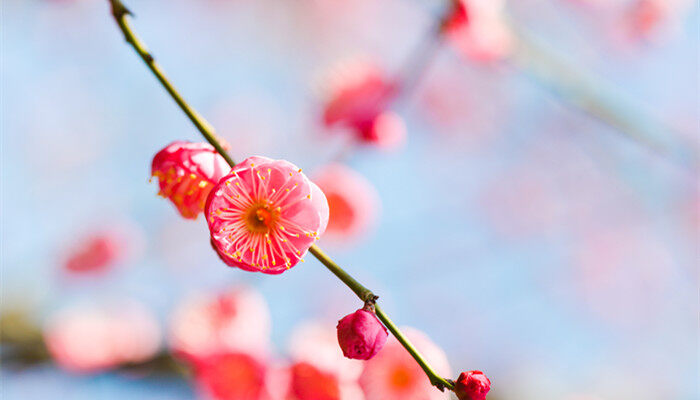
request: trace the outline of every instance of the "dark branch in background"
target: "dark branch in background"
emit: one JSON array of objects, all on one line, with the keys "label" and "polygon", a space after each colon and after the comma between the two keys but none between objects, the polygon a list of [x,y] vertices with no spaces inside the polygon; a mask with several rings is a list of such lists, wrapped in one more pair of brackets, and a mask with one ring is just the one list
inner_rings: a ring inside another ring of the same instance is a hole
[{"label": "dark branch in background", "polygon": [[[0,319],[0,343],[2,366],[7,369],[20,370],[40,364],[51,362],[52,360],[44,342],[40,328],[32,324],[27,318],[27,314],[20,311],[5,312]],[[153,357],[141,363],[131,363],[118,366],[115,370],[119,372],[142,375],[172,375],[185,376],[189,375],[188,369],[167,352],[162,351]]]}]

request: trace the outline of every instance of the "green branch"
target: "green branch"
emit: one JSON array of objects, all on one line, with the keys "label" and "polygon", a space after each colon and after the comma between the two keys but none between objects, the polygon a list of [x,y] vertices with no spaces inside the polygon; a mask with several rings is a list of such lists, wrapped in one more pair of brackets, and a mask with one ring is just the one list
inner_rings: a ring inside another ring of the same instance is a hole
[{"label": "green branch", "polygon": [[[181,96],[166,76],[147,49],[145,45],[134,33],[127,19],[131,13],[120,0],[109,0],[112,8],[112,14],[124,36],[126,40],[133,48],[173,99],[205,138],[226,160],[231,167],[235,166],[235,163],[225,150],[215,135],[213,127],[190,106]],[[376,313],[378,317],[421,367],[428,377],[431,383],[440,390],[448,389],[453,390],[454,386],[453,382],[439,376],[422,356],[382,310],[375,305]],[[378,297],[373,292],[362,285],[332,260],[317,245],[312,245],[309,251],[314,256],[331,272],[355,293],[365,303],[374,303]]]}]

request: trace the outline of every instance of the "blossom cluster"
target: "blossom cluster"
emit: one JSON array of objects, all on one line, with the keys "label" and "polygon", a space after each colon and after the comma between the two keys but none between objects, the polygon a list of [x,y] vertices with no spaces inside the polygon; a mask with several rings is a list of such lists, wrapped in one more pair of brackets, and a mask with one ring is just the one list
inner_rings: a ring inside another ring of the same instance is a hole
[{"label": "blossom cluster", "polygon": [[[331,324],[309,321],[298,326],[290,336],[285,358],[277,356],[271,344],[271,321],[268,307],[262,295],[250,287],[239,286],[216,293],[194,293],[185,298],[175,309],[169,321],[166,340],[168,349],[191,369],[197,391],[202,399],[233,400],[324,400],[446,399],[446,394],[434,389],[419,366],[395,339],[389,339],[383,349],[379,346],[374,354],[363,354],[368,361],[349,360],[338,345],[339,332],[334,331]],[[124,363],[136,363],[154,356],[161,346],[160,331],[154,317],[141,306],[125,302],[107,307],[73,307],[56,312],[45,329],[46,343],[56,362],[61,366],[76,372],[97,372],[115,368]],[[406,335],[439,373],[449,376],[451,371],[446,354],[423,333],[411,328],[405,328]],[[350,319],[377,318],[363,310],[359,315],[352,314],[339,322],[340,327]],[[371,325],[370,331],[376,333],[376,325],[361,320],[358,324]],[[484,397],[459,397],[476,400]]]}]

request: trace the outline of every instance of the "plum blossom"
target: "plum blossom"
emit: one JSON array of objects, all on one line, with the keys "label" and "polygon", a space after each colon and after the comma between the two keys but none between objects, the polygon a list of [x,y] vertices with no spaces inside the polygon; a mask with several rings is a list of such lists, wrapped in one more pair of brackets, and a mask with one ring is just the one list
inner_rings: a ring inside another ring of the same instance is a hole
[{"label": "plum blossom", "polygon": [[289,370],[289,387],[286,400],[363,400],[364,396],[358,383],[358,378],[362,369],[362,363],[344,358],[337,342],[336,332],[332,329],[331,325],[315,322],[309,322],[300,326],[293,332],[289,346],[289,354],[293,363]]},{"label": "plum blossom", "polygon": [[126,219],[120,219],[100,223],[96,228],[84,233],[71,236],[71,242],[65,245],[66,250],[62,251],[60,266],[63,270],[71,275],[88,274],[100,274],[108,271],[117,264],[134,259],[140,254],[143,249],[145,240],[143,230],[136,224],[132,223]]},{"label": "plum blossom", "polygon": [[195,381],[201,398],[215,400],[273,400],[269,386],[270,384],[268,377],[270,372],[267,364],[253,355],[243,352],[225,353],[203,358],[194,363],[194,368]]},{"label": "plum blossom", "polygon": [[379,197],[372,184],[361,175],[351,169],[340,164],[331,164],[324,167],[314,175],[314,182],[319,186],[326,196],[329,207],[329,220],[324,238],[336,242],[346,243],[358,238],[370,228],[372,224],[376,221],[379,207]]},{"label": "plum blossom", "polygon": [[[421,368],[395,338],[391,337],[380,353],[365,363],[365,367],[360,378],[360,384],[365,394],[366,400],[400,399],[405,400],[429,400],[446,399],[447,395],[434,388]],[[431,341],[426,335],[419,331],[411,328],[404,328],[403,332],[417,349],[441,376],[450,376],[450,368],[445,353]]]},{"label": "plum blossom", "polygon": [[386,342],[388,334],[387,330],[378,319],[376,315],[370,310],[360,309],[346,316],[339,321],[337,327],[337,331],[338,341],[345,357],[352,359],[357,359],[368,360],[375,356],[382,348]]},{"label": "plum blossom", "polygon": [[126,301],[116,304],[108,305],[84,305],[71,307],[60,310],[50,317],[43,332],[46,345],[55,362],[61,367],[75,372],[86,373],[97,372],[116,367],[121,364],[141,362],[150,358],[158,351],[160,343],[160,329],[153,315],[140,304]]},{"label": "plum blossom", "polygon": [[268,307],[263,296],[253,289],[246,287],[239,287],[217,294],[205,294],[193,295],[185,300],[174,312],[170,323],[169,336],[170,346],[176,354],[191,360],[201,359],[224,353],[244,351],[249,354],[263,356],[268,352],[271,323]]},{"label": "plum blossom", "polygon": [[459,400],[485,400],[487,394],[490,390],[491,384],[490,379],[480,371],[472,371],[462,372],[455,383],[455,393]]},{"label": "plum blossom", "polygon": [[230,171],[230,167],[222,156],[218,154],[212,146],[206,143],[193,143],[181,141],[175,141],[157,153],[152,162],[152,175],[159,180],[159,195],[170,199],[184,218],[195,219],[204,208],[207,197],[214,186],[220,179]]},{"label": "plum blossom", "polygon": [[109,268],[112,264],[118,260],[123,246],[120,242],[120,238],[115,236],[110,231],[96,233],[84,238],[70,249],[63,266],[65,270],[73,273],[94,272],[102,272]]},{"label": "plum blossom", "polygon": [[381,69],[372,62],[361,60],[349,61],[334,69],[331,77],[326,79],[327,93],[323,114],[323,123],[330,128],[337,127],[349,129],[357,142],[388,149],[396,148],[405,141],[406,131],[403,119],[389,109],[390,105],[397,93],[397,84],[389,79]]},{"label": "plum blossom", "polygon": [[452,11],[445,20],[442,27],[442,31],[448,41],[461,53],[471,60],[482,62],[488,62],[497,61],[509,55],[513,46],[513,36],[505,21],[503,12],[504,0],[455,0]]},{"label": "plum blossom", "polygon": [[272,274],[280,274],[298,263],[315,240],[324,233],[328,222],[329,212],[327,200],[322,191],[302,173],[301,169],[286,161],[253,156],[239,164],[215,186],[206,204],[205,213],[211,234],[212,244],[223,261],[228,265],[251,271]]}]

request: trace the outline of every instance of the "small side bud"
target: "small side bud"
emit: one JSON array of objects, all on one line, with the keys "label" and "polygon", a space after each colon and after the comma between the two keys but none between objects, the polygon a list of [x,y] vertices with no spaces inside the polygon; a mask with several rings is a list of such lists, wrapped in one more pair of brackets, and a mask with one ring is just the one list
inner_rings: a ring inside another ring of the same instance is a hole
[{"label": "small side bud", "polygon": [[388,332],[378,319],[374,313],[365,309],[360,309],[346,316],[338,322],[337,329],[338,342],[345,357],[352,359],[368,360],[375,356],[383,347],[387,340]]}]

